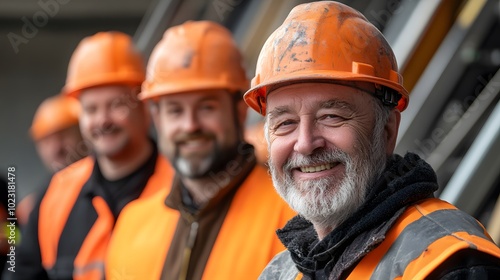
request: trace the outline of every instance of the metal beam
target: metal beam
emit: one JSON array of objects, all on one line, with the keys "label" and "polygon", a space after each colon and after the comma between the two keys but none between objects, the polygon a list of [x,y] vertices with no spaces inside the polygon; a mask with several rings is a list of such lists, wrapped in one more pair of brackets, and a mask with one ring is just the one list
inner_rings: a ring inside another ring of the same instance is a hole
[{"label": "metal beam", "polygon": [[[473,144],[464,157],[456,171],[448,183],[440,197],[440,198],[449,202],[455,205],[461,209],[473,215],[474,215],[489,193],[491,187],[498,177],[500,168],[500,103],[497,103],[494,110],[481,130]],[[498,81],[494,86],[499,90]]]},{"label": "metal beam", "polygon": [[[395,23],[399,24],[403,21],[397,36],[393,39],[394,41],[390,42],[397,59],[400,69],[404,69],[413,52],[419,44],[419,42],[425,33],[431,21],[442,1],[434,0],[436,1],[418,1],[414,7],[412,7],[412,12],[410,16],[403,19],[402,18],[394,19]],[[403,1],[400,8],[406,8],[406,6],[415,5],[413,1]],[[392,33],[395,26],[391,25],[392,29],[387,31]]]},{"label": "metal beam", "polygon": [[144,55],[149,56],[150,53],[157,41],[158,33],[163,33],[165,30],[178,7],[181,1],[179,0],[159,0],[153,3],[152,3],[137,30],[134,36],[134,39],[136,46]]},{"label": "metal beam", "polygon": [[477,126],[480,120],[486,113],[489,106],[500,94],[500,69],[476,98],[459,120],[445,137],[434,150],[427,159],[427,161],[434,169],[438,175],[446,162],[458,148],[463,141],[473,128]]},{"label": "metal beam", "polygon": [[480,7],[475,7],[483,1],[469,0],[468,5],[464,8],[453,26],[412,91],[410,98],[410,105],[402,115],[397,144],[396,152],[401,153],[414,150],[416,146],[415,140],[423,139],[438,117],[445,104],[453,94],[453,87],[459,80],[469,63],[463,59],[463,50],[476,49],[484,39],[496,18],[496,9],[499,1],[490,0]]}]

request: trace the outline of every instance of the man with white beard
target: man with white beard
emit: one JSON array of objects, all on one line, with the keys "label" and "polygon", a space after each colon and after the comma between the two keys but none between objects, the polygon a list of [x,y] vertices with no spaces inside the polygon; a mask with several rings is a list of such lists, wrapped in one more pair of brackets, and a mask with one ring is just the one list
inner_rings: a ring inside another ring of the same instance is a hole
[{"label": "man with white beard", "polygon": [[266,117],[265,134],[269,147],[269,165],[276,190],[299,215],[290,220],[286,226],[278,231],[278,235],[287,250],[277,255],[261,274],[260,279],[495,279],[500,273],[500,251],[479,222],[450,204],[432,197],[438,187],[435,173],[429,165],[415,154],[409,153],[402,157],[393,153],[402,111],[409,105],[409,94],[403,86],[393,51],[383,36],[362,14],[347,6],[336,2],[322,1],[297,6],[292,10],[283,24],[268,38],[261,51],[251,88],[244,97],[247,104]]}]

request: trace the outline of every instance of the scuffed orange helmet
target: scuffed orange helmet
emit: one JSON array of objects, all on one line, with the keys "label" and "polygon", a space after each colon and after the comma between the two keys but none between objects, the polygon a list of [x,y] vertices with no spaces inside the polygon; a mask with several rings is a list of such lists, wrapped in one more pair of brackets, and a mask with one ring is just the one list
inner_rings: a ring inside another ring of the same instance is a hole
[{"label": "scuffed orange helmet", "polygon": [[266,112],[266,97],[269,92],[285,85],[310,81],[335,82],[367,82],[375,84],[380,97],[385,103],[395,105],[401,112],[407,107],[409,95],[403,84],[402,78],[399,73],[395,56],[391,48],[380,31],[373,25],[359,12],[341,3],[330,1],[321,1],[299,5],[293,9],[280,27],[272,33],[265,43],[258,58],[255,77],[252,79],[251,88],[244,96],[245,102],[252,108],[264,116]]},{"label": "scuffed orange helmet", "polygon": [[83,39],[77,47],[70,60],[67,75],[66,84],[63,89],[64,94],[77,97],[81,90],[97,86],[120,84],[136,86],[141,85],[145,78],[145,71],[144,62],[142,56],[135,48],[130,36],[120,32],[112,31],[110,32],[100,32],[92,36]]},{"label": "scuffed orange helmet", "polygon": [[148,63],[146,80],[143,84],[139,98],[144,100],[158,97],[162,95],[212,89],[225,89],[232,92],[245,92],[249,87],[249,83],[242,65],[242,57],[229,31],[224,27],[214,22],[206,21],[188,21],[181,25],[169,28],[164,34],[163,39],[155,46]]},{"label": "scuffed orange helmet", "polygon": [[46,99],[39,106],[34,116],[31,128],[30,129],[30,134],[33,140],[37,141],[52,134],[77,124],[79,120],[79,114],[81,109],[79,103],[76,99],[61,95],[57,95]]}]

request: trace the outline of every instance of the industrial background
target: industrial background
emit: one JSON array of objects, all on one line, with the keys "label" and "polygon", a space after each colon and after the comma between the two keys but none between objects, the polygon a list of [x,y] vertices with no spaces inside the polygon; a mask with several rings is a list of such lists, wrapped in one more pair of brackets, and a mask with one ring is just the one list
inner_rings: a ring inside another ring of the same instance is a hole
[{"label": "industrial background", "polygon": [[[411,92],[409,108],[403,113],[397,148],[398,153],[415,152],[427,160],[437,172],[441,188],[437,194],[478,218],[494,233],[500,217],[493,217],[500,192],[500,106],[498,102],[500,94],[500,0],[346,0],[341,1],[359,10],[384,33],[396,54],[406,88]],[[212,20],[223,24],[231,30],[244,55],[249,78],[253,76],[257,57],[265,40],[295,5],[311,1],[285,0],[105,0],[0,0],[0,168],[2,177],[6,177],[9,165],[16,167],[18,199],[43,185],[49,176],[39,160],[28,133],[35,110],[42,100],[58,93],[64,84],[68,62],[73,51],[82,38],[100,31],[117,30],[130,34],[146,58],[167,28],[191,20]],[[260,121],[258,117],[252,113],[249,123]]]}]

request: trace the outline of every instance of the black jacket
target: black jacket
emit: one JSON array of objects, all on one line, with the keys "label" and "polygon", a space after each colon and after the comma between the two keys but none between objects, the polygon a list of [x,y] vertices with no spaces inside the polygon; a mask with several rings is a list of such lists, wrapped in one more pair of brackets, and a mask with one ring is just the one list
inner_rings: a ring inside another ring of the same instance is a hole
[{"label": "black jacket", "polygon": [[[304,279],[345,279],[361,260],[365,256],[383,241],[387,232],[408,206],[433,196],[433,192],[437,189],[437,181],[435,173],[427,163],[414,154],[407,154],[404,158],[395,155],[389,159],[386,169],[377,182],[370,190],[366,201],[359,210],[328,235],[320,241],[311,223],[300,216],[296,216],[282,229],[278,231],[278,235],[288,251],[278,256],[271,262],[263,273],[260,279],[286,279],[294,274],[290,272],[290,266],[294,265],[304,275]],[[431,279],[499,279],[500,273],[500,259],[479,252],[475,250],[467,250],[467,252],[456,254],[432,273]],[[460,211],[460,216],[474,224],[476,220]],[[418,230],[427,231],[423,228]]]},{"label": "black jacket", "polygon": [[131,201],[139,197],[155,169],[158,154],[157,147],[153,144],[154,150],[149,159],[137,170],[124,178],[114,181],[109,181],[104,178],[95,159],[92,172],[89,179],[84,184],[72,209],[59,239],[56,263],[51,271],[46,271],[42,265],[39,241],[38,237],[39,215],[40,206],[43,196],[37,202],[30,216],[28,223],[21,233],[21,244],[16,250],[16,261],[15,274],[5,269],[3,273],[4,279],[34,280],[55,279],[73,279],[73,263],[87,234],[92,227],[98,216],[91,199],[96,196],[102,197],[114,215],[115,221],[123,207]]}]

